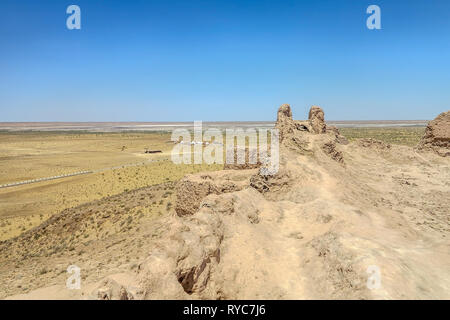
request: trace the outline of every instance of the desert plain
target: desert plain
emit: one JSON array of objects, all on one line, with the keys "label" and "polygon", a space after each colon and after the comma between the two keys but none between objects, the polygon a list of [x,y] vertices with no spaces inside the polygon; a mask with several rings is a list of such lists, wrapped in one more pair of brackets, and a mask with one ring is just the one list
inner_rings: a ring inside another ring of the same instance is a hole
[{"label": "desert plain", "polygon": [[[87,125],[68,124],[56,129],[50,125],[11,124],[0,132],[0,185],[79,172],[86,174],[0,188],[0,298],[85,299],[322,299],[450,298],[450,214],[450,157],[417,148],[425,133],[427,121],[374,122],[370,123],[344,122],[323,125],[323,132],[315,132],[314,122],[296,123],[285,107],[280,107],[276,124],[282,134],[280,150],[280,171],[273,178],[261,177],[257,168],[230,169],[218,164],[175,164],[169,159],[173,144],[170,130],[177,127],[170,125],[136,128],[131,125]],[[68,265],[77,265],[81,268],[82,289],[67,290]],[[381,286],[373,290],[367,287],[367,266],[379,267],[382,275]],[[275,123],[260,123],[256,126],[271,127]],[[149,149],[159,153],[146,153]]]}]

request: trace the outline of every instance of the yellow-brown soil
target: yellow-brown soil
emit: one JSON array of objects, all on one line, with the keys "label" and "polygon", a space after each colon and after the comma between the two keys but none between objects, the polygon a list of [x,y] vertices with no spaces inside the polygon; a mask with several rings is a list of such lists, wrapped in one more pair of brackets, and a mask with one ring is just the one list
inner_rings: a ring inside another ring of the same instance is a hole
[{"label": "yellow-brown soil", "polygon": [[[0,165],[0,184],[71,173],[86,170],[104,170],[90,174],[0,189],[0,240],[9,239],[41,223],[51,216],[65,209],[113,195],[143,187],[180,179],[186,174],[200,171],[217,170],[222,167],[215,165],[175,165],[169,159],[173,144],[168,133],[111,133],[105,134],[89,133],[4,133],[0,135],[1,160]],[[160,150],[164,153],[152,154],[144,154],[146,148],[153,150]],[[126,166],[134,163],[137,166]]]}]

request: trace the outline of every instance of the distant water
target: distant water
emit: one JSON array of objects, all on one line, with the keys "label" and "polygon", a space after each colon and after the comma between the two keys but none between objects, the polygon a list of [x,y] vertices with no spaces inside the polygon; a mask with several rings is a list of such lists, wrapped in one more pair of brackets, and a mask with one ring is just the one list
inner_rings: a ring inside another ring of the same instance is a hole
[{"label": "distant water", "polygon": [[[11,132],[24,131],[76,131],[99,132],[114,132],[137,131],[143,132],[148,131],[170,131],[181,128],[193,129],[193,122],[81,122],[75,122],[71,123],[67,122],[24,122],[20,123],[6,122],[0,124],[0,131],[7,131]],[[383,127],[422,127],[426,126],[428,121],[424,120],[384,120],[382,121],[327,121],[327,124],[337,126],[335,127],[349,128],[374,127],[378,128]],[[229,128],[273,128],[276,122],[202,122],[203,129],[214,128],[222,130]]]}]

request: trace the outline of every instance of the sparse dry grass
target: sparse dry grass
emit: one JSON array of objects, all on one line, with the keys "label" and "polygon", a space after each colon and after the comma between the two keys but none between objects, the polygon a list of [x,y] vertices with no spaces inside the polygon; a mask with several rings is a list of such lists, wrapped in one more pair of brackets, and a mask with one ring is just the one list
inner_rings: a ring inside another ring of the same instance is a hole
[{"label": "sparse dry grass", "polygon": [[[85,170],[97,170],[131,164],[138,164],[137,166],[121,167],[96,173],[8,188],[0,190],[0,240],[4,240],[18,235],[38,225],[51,216],[65,209],[106,197],[148,186],[178,180],[186,174],[195,172],[222,169],[220,165],[175,165],[169,159],[173,144],[168,133],[111,133],[105,134],[83,133],[18,133],[10,134],[2,133],[0,137],[0,148],[3,154],[0,163],[1,183],[19,181]],[[145,154],[144,149],[163,150],[162,154]],[[147,162],[151,159],[161,161],[155,162]]]},{"label": "sparse dry grass", "polygon": [[0,184],[70,173],[86,170],[93,170],[143,161],[147,160],[151,156],[144,153],[145,148],[167,151],[171,150],[172,144],[168,142],[170,135],[164,132],[160,133],[69,133],[26,132],[24,133],[0,133]]},{"label": "sparse dry grass", "polygon": [[[102,133],[26,132],[24,133],[0,133],[0,184],[70,173],[86,170],[96,170],[130,164],[142,164],[137,166],[119,168],[82,176],[78,176],[3,189],[0,189],[0,240],[9,239],[40,224],[53,215],[63,210],[106,197],[148,186],[177,180],[189,173],[221,169],[222,165],[174,165],[169,159],[173,146],[168,132],[138,133]],[[360,138],[374,138],[389,143],[413,146],[417,144],[424,132],[424,128],[412,127],[400,128],[343,128],[339,130],[351,141]],[[144,149],[163,150],[163,154],[145,154]],[[171,209],[173,205],[169,202],[159,210],[166,212]],[[148,159],[161,159],[162,161],[149,163]]]},{"label": "sparse dry grass", "polygon": [[[175,200],[174,183],[187,173],[221,169],[221,165],[176,165],[169,161],[162,161],[139,166],[122,168],[86,175],[28,185],[0,190],[0,282],[2,286],[0,298],[55,284],[64,284],[67,278],[66,267],[72,263],[82,267],[82,280],[88,282],[96,281],[108,274],[137,268],[138,264],[148,253],[152,240],[161,237],[163,229],[159,218],[173,211]],[[0,134],[1,159],[0,164],[1,178],[8,182],[82,170],[95,169],[143,161],[149,158],[167,158],[174,144],[168,143],[170,134],[43,134]],[[374,138],[386,142],[414,146],[422,135],[425,128],[363,128],[353,129],[345,128],[340,131],[351,140],[359,138]],[[9,247],[1,241],[21,234],[47,221],[51,228],[43,229],[39,228],[21,236],[22,241],[12,241]],[[143,153],[145,147],[163,150],[163,155],[148,155]],[[128,146],[122,151],[122,145]]]},{"label": "sparse dry grass", "polygon": [[24,234],[18,239],[7,242],[0,242],[0,282],[2,286],[0,293],[0,299],[6,296],[20,292],[24,292],[48,285],[65,283],[67,276],[66,267],[71,264],[77,264],[82,270],[82,281],[97,281],[112,271],[121,272],[136,268],[141,259],[147,254],[152,240],[161,236],[161,222],[158,218],[172,210],[167,208],[169,203],[174,202],[175,195],[174,190],[175,183],[168,182],[108,197],[75,207],[67,209],[47,220],[41,227]]},{"label": "sparse dry grass", "polygon": [[345,136],[351,141],[361,138],[371,138],[379,140],[391,144],[398,144],[402,145],[413,146],[417,145],[424,133],[425,129],[424,127],[387,127],[383,128],[340,128],[340,132]]}]

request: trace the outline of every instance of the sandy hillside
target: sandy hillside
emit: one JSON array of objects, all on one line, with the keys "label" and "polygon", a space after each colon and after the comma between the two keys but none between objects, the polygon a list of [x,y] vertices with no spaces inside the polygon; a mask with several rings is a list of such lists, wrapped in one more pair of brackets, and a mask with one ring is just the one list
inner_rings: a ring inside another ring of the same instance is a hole
[{"label": "sandy hillside", "polygon": [[[273,176],[262,176],[259,170],[230,170],[186,176],[176,187],[175,211],[169,216],[158,218],[158,237],[147,239],[145,249],[135,269],[115,272],[99,281],[84,281],[81,291],[66,290],[63,284],[46,287],[15,298],[163,299],[443,299],[450,299],[450,169],[450,157],[428,150],[388,144],[372,139],[362,139],[351,143],[334,128],[325,124],[323,111],[317,107],[312,108],[307,121],[293,120],[289,105],[283,105],[278,112],[277,127],[280,131],[280,170]],[[370,286],[368,268],[379,270],[379,286]],[[26,238],[19,237],[2,252],[10,250]],[[43,233],[43,237],[51,237],[51,233]]]}]

